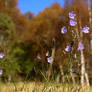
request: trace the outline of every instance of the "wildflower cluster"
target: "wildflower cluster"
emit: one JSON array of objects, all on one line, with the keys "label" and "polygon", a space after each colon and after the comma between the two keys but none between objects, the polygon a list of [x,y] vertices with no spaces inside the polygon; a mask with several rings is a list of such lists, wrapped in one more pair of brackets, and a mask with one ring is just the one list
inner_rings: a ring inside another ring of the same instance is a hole
[{"label": "wildflower cluster", "polygon": [[[70,26],[74,27],[75,26],[77,25],[77,21],[75,20],[76,14],[75,15],[73,11],[71,12],[69,12]],[[81,29],[81,32],[85,33],[89,33],[89,27],[85,26]],[[61,28],[61,32],[62,34],[66,34],[68,32],[67,27],[66,28],[65,26]],[[68,45],[65,47],[65,51],[68,52],[70,52],[72,49],[72,45],[70,45],[72,44]],[[84,44],[80,43],[79,42],[77,49],[78,50],[83,50],[84,48]],[[50,64],[51,63],[53,62],[53,59],[54,58],[51,57],[47,58],[47,60]]]},{"label": "wildflower cluster", "polygon": [[[75,19],[76,13],[75,15],[73,11],[71,12],[69,12],[69,16],[70,22],[69,21],[70,25],[71,26],[73,27],[77,25],[77,21]],[[89,33],[89,27],[85,26],[81,29],[81,33],[82,32],[86,34]],[[83,45],[80,41],[78,44],[77,50],[83,50],[84,48],[84,43]],[[65,51],[68,52],[70,52],[72,49],[72,44],[69,45],[68,44],[65,48]],[[68,31],[66,27],[64,26],[65,27],[61,28],[61,32],[62,34],[66,34]],[[73,70],[72,73],[77,73],[77,71],[75,70]],[[72,33],[72,32],[71,31],[71,33]]]},{"label": "wildflower cluster", "polygon": [[[76,13],[75,15],[73,11],[71,12],[69,12],[70,24],[70,26],[76,26],[77,25],[77,21],[75,19]],[[85,26],[81,29],[81,32],[85,33],[89,33],[89,27]],[[80,43],[79,42],[77,49],[78,50],[83,50],[84,48],[84,44]],[[70,45],[69,45],[65,47],[65,51],[68,52],[70,52],[72,50],[72,46]],[[68,31],[66,27],[62,27],[64,28],[61,28],[61,32],[62,34],[66,34]]]}]

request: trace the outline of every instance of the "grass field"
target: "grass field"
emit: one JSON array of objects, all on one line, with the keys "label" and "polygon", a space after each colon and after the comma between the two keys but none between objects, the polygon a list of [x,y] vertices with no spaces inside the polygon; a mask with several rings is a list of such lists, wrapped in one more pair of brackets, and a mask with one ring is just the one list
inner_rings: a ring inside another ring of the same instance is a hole
[{"label": "grass field", "polygon": [[74,86],[70,84],[71,85],[67,84],[53,83],[42,83],[38,82],[40,83],[35,82],[25,83],[25,85],[23,91],[21,91],[21,89],[23,85],[23,83],[21,82],[17,83],[16,84],[16,89],[18,90],[14,91],[14,87],[13,83],[9,83],[5,84],[4,83],[0,83],[0,92],[92,92],[92,87],[86,88],[86,87],[83,89],[81,89],[81,87],[77,85],[74,85]]}]

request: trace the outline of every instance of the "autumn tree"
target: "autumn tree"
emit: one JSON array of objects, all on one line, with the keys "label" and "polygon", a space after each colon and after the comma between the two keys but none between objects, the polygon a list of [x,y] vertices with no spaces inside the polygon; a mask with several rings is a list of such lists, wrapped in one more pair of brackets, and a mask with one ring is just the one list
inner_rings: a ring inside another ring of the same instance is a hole
[{"label": "autumn tree", "polygon": [[32,20],[33,17],[34,19],[34,14],[31,12],[26,12],[25,15],[27,19]]},{"label": "autumn tree", "polygon": [[[30,21],[30,30],[25,32],[26,37],[25,41],[34,41],[32,42],[36,43],[37,48],[36,51],[34,50],[37,56],[37,53],[40,54],[41,57],[43,62],[47,63],[46,54],[48,51],[49,56],[52,56],[52,53],[54,53],[54,57],[52,58],[55,58],[54,63],[55,66],[65,64],[65,62],[63,63],[64,56],[66,57],[68,55],[64,55],[63,51],[64,51],[65,45],[68,42],[69,44],[69,38],[67,42],[67,40],[64,40],[70,37],[67,35],[64,37],[61,33],[61,28],[67,24],[67,22],[66,18],[63,13],[63,11],[61,7],[58,3],[53,3],[51,7],[46,8],[43,12],[41,12]],[[31,51],[30,52],[31,54]],[[58,63],[55,63],[56,62]]]}]

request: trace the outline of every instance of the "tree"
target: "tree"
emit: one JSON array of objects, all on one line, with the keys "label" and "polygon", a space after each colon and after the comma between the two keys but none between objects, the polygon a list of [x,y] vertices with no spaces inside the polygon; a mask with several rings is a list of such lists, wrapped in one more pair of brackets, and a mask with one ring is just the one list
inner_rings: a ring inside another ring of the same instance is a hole
[{"label": "tree", "polygon": [[[54,56],[52,57],[56,59],[54,60],[58,63],[54,63],[58,68],[58,64],[59,66],[63,63],[62,61],[66,55],[65,56],[62,50],[67,42],[65,39],[69,38],[67,34],[65,37],[60,33],[61,27],[65,26],[66,23],[67,25],[66,19],[63,15],[63,11],[61,7],[58,3],[53,3],[51,7],[47,8],[42,12],[41,12],[31,20],[30,25],[30,30],[29,30],[25,32],[26,36],[24,37],[26,37],[26,41],[32,41],[37,44],[36,45],[37,47],[35,48],[38,48],[36,52],[37,55],[37,53],[40,54],[41,57],[43,62],[41,63],[47,63],[46,53],[49,52],[49,56]],[[58,55],[62,58],[57,58],[59,57],[56,55]],[[59,50],[60,48],[60,52],[58,52]],[[67,61],[66,59],[65,61]],[[56,56],[58,57],[55,57]],[[64,63],[65,65],[65,62]]]},{"label": "tree", "polygon": [[10,8],[16,8],[18,1],[19,0],[0,0],[0,7],[4,7],[7,8],[5,7]]},{"label": "tree", "polygon": [[10,76],[14,76],[19,68],[18,63],[15,61],[14,60],[13,56],[12,58],[13,53],[12,53],[14,48],[13,47],[15,42],[15,38],[16,36],[15,35],[17,34],[14,33],[15,27],[11,19],[8,15],[4,13],[0,13],[0,51],[4,53],[5,57],[2,59],[0,59],[0,69],[1,67],[4,72],[3,71],[4,74],[2,75],[6,77],[12,75]]},{"label": "tree", "polygon": [[34,14],[32,12],[29,12],[25,13],[26,18],[30,20],[32,20],[34,18]]}]

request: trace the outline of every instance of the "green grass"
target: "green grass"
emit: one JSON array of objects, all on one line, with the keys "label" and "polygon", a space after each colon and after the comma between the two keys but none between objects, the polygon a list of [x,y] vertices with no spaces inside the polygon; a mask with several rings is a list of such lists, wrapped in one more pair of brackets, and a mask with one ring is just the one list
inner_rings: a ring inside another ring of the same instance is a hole
[{"label": "green grass", "polygon": [[[47,83],[34,82],[26,83],[24,87],[23,91],[20,91],[23,85],[23,82],[18,82],[20,83],[16,83],[17,91],[15,92],[92,92],[92,87],[89,87],[89,91],[88,88],[85,87],[84,89],[80,89],[80,91],[78,91],[78,87],[79,88],[81,87],[78,85],[74,85],[74,87],[71,83],[70,85],[68,84],[53,83],[49,83],[45,82]],[[11,83],[3,84],[5,83],[0,83],[0,92],[14,92],[14,85]]]}]

